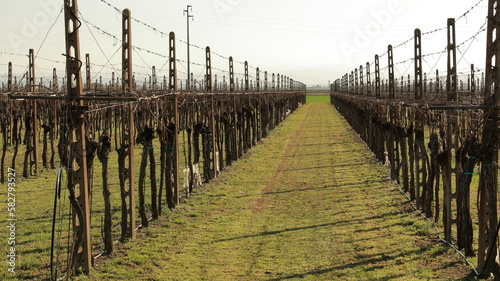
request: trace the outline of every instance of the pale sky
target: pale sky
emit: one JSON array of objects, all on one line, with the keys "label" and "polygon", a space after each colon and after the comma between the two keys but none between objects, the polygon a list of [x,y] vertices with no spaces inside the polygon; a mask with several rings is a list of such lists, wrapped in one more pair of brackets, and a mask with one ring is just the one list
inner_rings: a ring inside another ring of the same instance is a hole
[{"label": "pale sky", "polygon": [[[168,57],[168,39],[152,27],[167,34],[171,31],[175,31],[177,39],[186,40],[186,18],[183,14],[187,4],[192,5],[191,44],[204,48],[209,45],[212,51],[225,57],[233,56],[236,62],[248,61],[251,68],[249,74],[255,77],[255,67],[259,67],[262,72],[279,73],[312,86],[318,84],[325,85],[358,67],[374,60],[374,54],[385,54],[388,43],[396,46],[413,37],[414,29],[418,27],[423,33],[446,27],[447,18],[458,18],[477,4],[479,0],[462,1],[452,0],[300,0],[178,0],[174,1],[156,0],[104,0],[119,9],[130,8],[134,18],[149,24],[152,29],[133,21],[133,45]],[[44,60],[64,61],[64,33],[63,14],[59,14],[63,0],[52,0],[4,1],[0,14],[0,67],[6,70],[0,72],[1,81],[6,81],[7,64],[10,60],[14,65],[14,74],[20,77],[27,67],[29,58],[9,53],[27,55],[29,48],[39,50],[37,62],[37,77],[51,78],[53,67],[57,68],[59,77],[64,77],[64,64]],[[81,28],[81,45],[82,59],[86,53],[91,53],[91,62],[104,66],[109,59],[115,66],[115,70],[120,72],[120,43],[84,22]],[[81,16],[88,22],[121,39],[121,15],[101,0],[79,0]],[[459,72],[468,73],[472,62],[479,69],[484,69],[484,58],[486,33],[482,32],[476,38],[461,46],[458,53]],[[484,0],[456,23],[457,44],[462,43],[477,33],[486,20],[488,0]],[[156,66],[158,76],[167,75],[166,58],[138,50],[133,55],[136,76],[139,81],[150,74],[149,67]],[[396,77],[412,75],[413,40],[393,50],[395,63],[407,61],[396,65],[395,73]],[[423,55],[443,51],[447,44],[447,30],[443,30],[423,36]],[[203,67],[195,64],[205,64],[204,51],[191,46],[192,71],[196,79],[202,79],[204,72]],[[424,72],[434,72],[437,68],[444,74],[446,70],[446,54],[425,57]],[[104,68],[94,65],[92,69],[93,80],[102,75],[104,81],[109,80],[114,70],[108,65]],[[212,64],[215,69],[228,70],[228,61],[213,54]],[[186,60],[186,44],[177,41],[177,59]],[[181,62],[178,67],[180,79],[186,76],[186,64]],[[243,64],[235,63],[235,71],[243,74]],[[387,65],[387,56],[381,58],[381,69]],[[220,77],[228,74],[221,71],[213,70]]]}]

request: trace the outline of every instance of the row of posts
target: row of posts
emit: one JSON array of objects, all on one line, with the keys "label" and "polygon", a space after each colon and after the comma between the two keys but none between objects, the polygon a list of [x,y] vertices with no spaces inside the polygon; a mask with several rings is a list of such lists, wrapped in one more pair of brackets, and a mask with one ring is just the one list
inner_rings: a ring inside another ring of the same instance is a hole
[{"label": "row of posts", "polygon": [[[35,59],[33,50],[30,50],[27,78],[32,100],[33,132],[35,175],[38,171],[37,165],[38,129],[36,99],[41,100],[48,98],[66,100],[64,127],[65,133],[61,133],[61,142],[67,144],[68,159],[62,164],[66,167],[68,184],[67,185],[70,195],[73,238],[68,254],[68,276],[80,272],[89,273],[93,263],[90,224],[90,191],[87,167],[87,156],[85,152],[87,148],[85,114],[88,109],[87,101],[91,101],[98,97],[83,94],[86,85],[88,89],[96,86],[91,84],[90,55],[86,56],[86,84],[82,78],[79,33],[80,24],[77,0],[69,0],[64,3],[66,38],[66,82],[66,95],[56,96],[41,95],[34,96],[40,86],[35,85]],[[124,108],[122,120],[119,167],[120,188],[122,192],[122,237],[134,239],[136,224],[134,154],[135,141],[134,137],[134,103],[130,102]],[[125,8],[122,15],[122,64],[121,91],[124,96],[101,95],[99,100],[116,101],[133,101],[137,98],[132,94],[135,90],[132,59],[132,50],[131,11]],[[272,74],[272,82],[268,82],[268,73],[264,71],[264,82],[260,81],[260,72],[257,67],[255,91],[260,92],[272,91],[285,92],[296,90],[305,90],[305,85],[286,76]],[[178,93],[179,85],[176,66],[175,35],[172,31],[169,36],[169,72],[166,92]],[[248,92],[252,89],[248,72],[248,63],[245,61],[245,76],[241,89],[235,85],[233,59],[229,57],[229,77],[228,86],[230,94],[237,91]],[[210,93],[218,89],[217,77],[213,82],[210,48],[206,47],[206,72],[204,82],[205,92]],[[179,162],[178,145],[178,126],[175,126],[174,136],[174,163],[176,168]],[[176,206],[179,202],[178,169],[174,169],[174,189]],[[179,124],[178,96],[174,95],[173,113],[175,117],[174,124]],[[12,64],[9,63],[8,91],[12,93],[15,89],[12,77]],[[58,89],[56,70],[54,69],[53,89]],[[10,99],[24,99],[27,95],[10,95]],[[154,68],[152,75],[156,76]],[[118,78],[113,77],[112,81]]]},{"label": "row of posts", "polygon": [[[462,79],[458,84],[456,61],[456,50],[455,19],[451,18],[448,21],[448,45],[447,49],[448,57],[448,67],[445,81],[440,77],[439,70],[435,70],[435,81],[422,71],[422,50],[421,31],[417,28],[414,32],[414,79],[409,74],[406,79],[402,75],[399,81],[395,78],[394,69],[394,58],[392,45],[389,45],[387,50],[388,64],[388,79],[381,79],[380,74],[380,59],[379,55],[375,55],[374,68],[374,81],[372,81],[371,65],[368,61],[365,67],[361,65],[353,71],[344,75],[331,84],[331,90],[337,92],[343,92],[358,95],[373,96],[379,99],[382,98],[395,99],[396,89],[398,87],[400,93],[414,94],[416,100],[420,100],[424,98],[424,93],[447,93],[447,99],[454,101],[458,101],[458,91],[465,91],[465,84]],[[477,77],[474,64],[471,64],[470,70],[470,74],[467,74],[467,92],[474,93],[485,89],[485,75],[483,71],[481,78]],[[382,92],[388,93],[387,96],[382,97]]]},{"label": "row of posts", "polygon": [[[370,65],[368,62],[365,69],[361,64],[360,68],[356,68],[351,74],[347,74],[341,79],[335,81],[331,86],[331,90],[337,92],[346,92],[350,94],[366,96],[374,96],[373,84],[370,78]],[[484,90],[485,82],[484,71],[478,76],[473,63],[471,66],[470,74],[467,74],[467,81],[459,80],[459,91],[471,93],[481,92]],[[424,73],[423,77],[423,93],[434,94],[445,93],[446,89],[446,79],[442,79],[439,73],[439,70],[435,70],[435,79],[428,77],[427,73]],[[407,77],[402,76],[395,79],[396,92],[402,94],[412,94],[415,90],[415,83],[409,74]],[[389,92],[389,79],[385,79],[380,81],[381,92]],[[363,74],[366,74],[366,83],[363,78]]]},{"label": "row of posts", "polygon": [[[493,273],[496,280],[500,279],[500,271],[498,241],[498,236],[500,227],[498,219],[498,144],[500,140],[498,134],[500,111],[498,105],[500,101],[500,57],[498,53],[500,49],[500,40],[498,40],[500,27],[500,14],[497,9],[500,5],[500,0],[488,0],[488,17],[485,72],[482,76],[481,86],[483,102],[483,107],[487,109],[484,113],[484,126],[481,137],[481,144],[489,150],[481,156],[481,165],[477,200],[478,208],[478,273]],[[363,68],[345,75],[331,86],[333,91],[371,96],[381,99],[381,89],[388,91],[388,96],[383,98],[395,99],[395,91],[396,83],[394,75],[393,46],[388,45],[388,68],[389,76],[384,88],[380,76],[380,67],[379,56],[375,55],[375,79],[372,86],[370,71],[370,63],[366,64],[367,88],[362,92],[363,78]],[[446,99],[450,105],[447,113],[447,150],[456,152],[459,146],[458,140],[450,135],[457,127],[457,111],[453,106],[453,102],[459,102],[457,76],[457,65],[456,54],[457,48],[455,32],[455,19],[451,18],[447,22],[447,56]],[[456,167],[449,170],[448,180],[444,184],[444,200],[445,209],[443,218],[445,238],[450,243],[452,239],[452,225],[457,224],[457,220],[452,217],[452,202],[457,199],[457,192],[452,191],[451,182],[452,174],[456,177],[462,172]],[[416,28],[414,40],[414,57],[415,65],[413,91],[415,100],[423,100],[426,89],[426,76],[422,70],[422,54],[421,31]],[[472,64],[469,82],[469,91],[478,91],[474,67]],[[415,130],[424,131],[424,122],[416,122]],[[451,168],[451,153],[447,154],[446,164]],[[436,77],[437,85],[441,86],[438,71]],[[419,112],[415,117],[418,121],[423,119]]]},{"label": "row of posts", "polygon": [[[212,71],[210,55],[210,48],[206,47],[207,67],[207,73],[201,81],[195,80],[191,72],[191,80],[193,82],[189,90],[184,88],[183,85],[187,85],[187,80],[182,80],[176,79],[176,84],[181,92],[217,92],[221,93],[234,92],[284,92],[305,90],[306,85],[287,76],[273,73],[263,72],[264,80],[260,80],[261,74],[260,68],[256,68],[256,74],[255,81],[249,79],[248,62],[244,63],[245,69],[244,78],[240,79],[234,77],[234,73],[229,73],[229,81],[227,81],[226,76],[222,76],[222,82],[216,73],[212,78]],[[121,90],[120,78],[113,72],[108,84],[103,83],[102,75],[92,83],[90,55],[86,54],[86,73],[85,92],[116,92]],[[159,82],[160,78],[157,74],[155,65],[153,66],[151,75],[143,81],[142,86],[138,84],[133,73],[132,80],[133,89],[145,92],[154,92],[171,90],[172,79],[168,80],[167,76],[163,76],[162,82]],[[46,87],[42,77],[37,87],[39,92],[58,92],[61,90],[65,93],[66,85],[65,78],[62,78],[62,86],[60,89],[56,70],[54,67],[52,81],[49,81],[48,87]],[[9,61],[8,70],[8,79],[7,86],[2,82],[2,92],[11,92],[22,91],[23,87],[18,86],[17,77],[12,76],[12,63]],[[25,75],[27,81],[26,85],[34,85],[34,76],[27,72]],[[234,71],[232,57],[230,57],[230,71]],[[32,92],[31,87],[24,87],[25,92]],[[34,64],[34,57],[30,56],[30,64]],[[30,49],[30,55],[34,50]],[[175,36],[172,32],[170,36]],[[175,44],[173,51],[175,53]]]}]

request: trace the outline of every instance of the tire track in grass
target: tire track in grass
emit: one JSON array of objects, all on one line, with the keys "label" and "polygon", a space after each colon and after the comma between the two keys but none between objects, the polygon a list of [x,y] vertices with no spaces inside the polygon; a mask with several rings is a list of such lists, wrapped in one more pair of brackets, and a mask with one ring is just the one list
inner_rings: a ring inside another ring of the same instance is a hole
[{"label": "tire track in grass", "polygon": [[[303,118],[298,128],[289,140],[285,152],[282,156],[281,160],[274,173],[268,182],[266,188],[262,190],[262,194],[255,204],[253,206],[253,213],[256,214],[265,211],[269,208],[280,208],[280,206],[269,205],[268,198],[270,194],[278,192],[277,189],[285,177],[294,177],[288,172],[293,169],[293,165],[296,164],[294,160],[301,157],[297,154],[304,145],[306,139],[304,135],[310,130],[310,122],[314,114],[315,107],[313,103],[312,108],[307,110],[307,114]],[[266,239],[260,239],[256,246],[249,265],[246,271],[246,276],[253,276],[258,263],[262,257],[267,245]],[[270,232],[268,224],[264,223],[261,227],[261,234],[270,235],[274,232]],[[271,274],[271,271],[265,270],[264,274]],[[291,192],[287,190],[283,192]],[[273,233],[279,233],[279,231]]]},{"label": "tire track in grass", "polygon": [[265,208],[266,194],[268,194],[275,190],[279,181],[283,176],[285,171],[290,164],[291,158],[296,156],[299,142],[302,140],[302,137],[307,127],[306,123],[312,112],[309,110],[307,113],[306,118],[304,118],[299,128],[295,131],[294,135],[290,138],[288,143],[286,147],[285,153],[281,156],[281,160],[277,167],[275,172],[270,178],[265,188],[262,192],[263,196],[261,196],[253,206],[253,212],[256,213],[261,212]]}]

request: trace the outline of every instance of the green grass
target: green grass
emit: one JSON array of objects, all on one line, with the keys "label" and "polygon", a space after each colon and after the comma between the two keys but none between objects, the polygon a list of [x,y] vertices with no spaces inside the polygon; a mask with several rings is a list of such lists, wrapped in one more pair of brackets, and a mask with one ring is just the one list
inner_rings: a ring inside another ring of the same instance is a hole
[{"label": "green grass", "polygon": [[330,101],[330,96],[329,94],[313,95],[310,94],[306,96],[306,101],[307,103],[316,102],[324,102],[329,103]]},{"label": "green grass", "polygon": [[120,247],[114,255],[96,260],[96,269],[91,277],[80,277],[79,280],[114,280],[122,278],[148,280],[454,280],[465,279],[469,271],[449,249],[433,238],[436,234],[434,228],[413,213],[408,211],[403,198],[370,153],[329,104],[312,103],[306,105],[295,113],[267,139],[229,169],[220,177],[207,185],[167,217],[153,223],[150,228],[139,233],[138,239]]},{"label": "green grass", "polygon": [[[293,114],[266,139],[243,158],[224,171],[222,176],[200,189],[173,212],[165,211],[161,219],[152,223],[150,228],[140,230],[137,239],[124,244],[117,244],[113,255],[96,259],[95,268],[89,277],[79,277],[80,280],[289,280],[455,280],[466,277],[469,271],[454,254],[435,239],[436,233],[433,227],[410,212],[393,184],[387,178],[385,170],[376,163],[371,154],[329,103],[329,96],[308,96],[308,103]],[[43,171],[40,178],[23,180],[18,183],[18,273],[14,276],[7,274],[5,262],[0,263],[0,280],[45,280],[49,278],[50,228],[56,170]],[[99,162],[95,160],[92,208],[92,236],[94,256],[102,251],[103,245],[100,231],[103,206]],[[114,239],[119,237],[120,200],[117,182],[112,180],[113,223]],[[62,236],[59,252],[60,263],[64,264],[66,256],[67,215],[58,217],[58,228]],[[116,179],[116,153],[112,153],[110,160],[110,178]],[[64,187],[61,197],[64,215],[68,212],[67,193]],[[138,148],[136,159],[138,164],[142,150]],[[0,232],[0,241],[5,241],[5,232]],[[5,212],[0,214],[0,219],[6,220]],[[5,189],[1,189],[0,195],[6,197]]]}]

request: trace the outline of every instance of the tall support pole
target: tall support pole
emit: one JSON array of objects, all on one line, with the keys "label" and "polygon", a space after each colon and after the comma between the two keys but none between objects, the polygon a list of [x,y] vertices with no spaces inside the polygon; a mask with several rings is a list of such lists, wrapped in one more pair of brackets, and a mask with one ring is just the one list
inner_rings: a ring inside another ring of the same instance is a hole
[{"label": "tall support pole", "polygon": [[[405,77],[401,76],[400,85],[400,93],[404,93],[404,78]],[[397,80],[396,83],[397,85]]]},{"label": "tall support pole", "polygon": [[91,90],[91,69],[90,54],[87,53],[86,56],[86,90]]},{"label": "tall support pole", "polygon": [[343,83],[344,83],[343,85],[345,94],[346,93],[350,93],[349,89],[350,77],[348,73],[347,72],[344,76]]},{"label": "tall support pole", "polygon": [[67,87],[68,93],[67,97],[70,102],[67,107],[68,113],[68,122],[74,121],[69,125],[68,138],[70,142],[68,146],[69,151],[68,166],[67,165],[69,197],[72,207],[72,214],[73,236],[75,240],[73,241],[68,271],[74,274],[81,271],[88,274],[92,265],[91,237],[90,232],[90,221],[89,186],[87,172],[86,142],[85,138],[86,134],[83,111],[84,110],[83,101],[77,99],[83,94],[81,70],[82,62],[80,58],[79,32],[80,22],[78,18],[78,7],[77,0],[64,1],[65,19],[66,47],[66,61]]},{"label": "tall support pole", "polygon": [[439,71],[437,68],[436,73],[436,94],[439,94],[441,87],[440,82]]},{"label": "tall support pole", "polygon": [[388,85],[389,99],[395,99],[395,92],[394,73],[394,64],[393,53],[393,49],[392,45],[389,45],[388,48],[388,64],[389,80]]},{"label": "tall support pole", "polygon": [[218,157],[221,157],[218,152],[217,149],[217,138],[216,115],[216,104],[214,95],[211,95],[211,118],[210,122],[211,128],[212,153],[212,156],[213,178],[215,178],[218,176],[219,168]]},{"label": "tall support pole", "polygon": [[410,74],[408,74],[407,85],[407,92],[410,93],[411,91],[411,78]]},{"label": "tall support pole", "polygon": [[474,64],[471,64],[471,77],[470,81],[471,89],[470,89],[472,93],[475,93],[476,91],[475,73],[475,71]]},{"label": "tall support pole", "polygon": [[260,70],[257,66],[256,73],[256,92],[260,92],[261,87],[260,82]]},{"label": "tall support pole", "polygon": [[364,79],[363,71],[363,67],[364,66],[360,65],[359,72],[360,91],[360,94],[363,95],[365,94]]},{"label": "tall support pole", "polygon": [[276,85],[276,89],[279,93],[281,90],[280,79],[280,75],[278,72],[277,77]]},{"label": "tall support pole", "polygon": [[484,104],[491,107],[485,117],[485,124],[482,139],[483,145],[489,147],[489,151],[482,154],[481,169],[479,183],[479,230],[478,265],[479,269],[488,272],[492,272],[496,278],[500,278],[499,266],[496,260],[498,256],[497,234],[498,230],[497,198],[498,186],[498,144],[499,142],[497,129],[499,124],[498,120],[499,114],[498,103],[500,100],[500,56],[497,54],[500,49],[500,0],[489,0],[488,9],[487,42],[485,75]]},{"label": "tall support pole", "polygon": [[349,79],[350,83],[349,81],[350,94],[355,94],[355,88],[354,75],[354,71],[351,71],[351,73]]},{"label": "tall support pole", "polygon": [[206,80],[205,78],[206,84],[206,89],[207,93],[211,93],[212,91],[212,68],[211,55],[211,51],[209,46],[207,46],[205,50],[206,52]]},{"label": "tall support pole", "polygon": [[234,93],[235,89],[234,71],[234,67],[233,56],[229,57],[229,71],[230,89],[230,93]]},{"label": "tall support pole", "polygon": [[[12,62],[9,62],[8,65],[8,92],[11,93],[13,92],[14,88],[13,83],[12,66]],[[13,120],[14,116],[12,107],[10,106],[9,105],[10,124],[13,124]],[[12,143],[14,133],[13,130],[10,130],[10,135],[9,137]]]},{"label": "tall support pole", "polygon": [[448,45],[447,50],[448,56],[447,65],[448,65],[446,86],[447,96],[447,101],[458,101],[458,95],[457,76],[456,47],[455,24],[455,18],[449,18],[447,23],[448,39]]},{"label": "tall support pole", "polygon": [[194,75],[192,72],[190,76],[191,78],[191,85],[190,83],[191,87],[190,90],[195,91],[196,91],[196,81],[194,79]]},{"label": "tall support pole", "polygon": [[[38,134],[39,130],[38,123],[38,105],[37,100],[31,101],[32,105],[31,116],[32,114],[33,129],[31,143],[31,150],[32,148],[31,154],[32,160],[34,164],[34,174],[38,174]],[[35,69],[35,63],[34,50],[30,48],[29,53],[29,92],[36,92],[37,90],[36,86]]]},{"label": "tall support pole", "polygon": [[35,68],[34,55],[34,51],[33,49],[29,49],[29,66],[28,77],[29,91],[31,92],[35,92]]},{"label": "tall support pole", "polygon": [[268,73],[266,70],[264,73],[264,91],[267,92],[268,90]]},{"label": "tall support pole", "polygon": [[423,81],[423,94],[425,95],[426,92],[427,94],[427,73],[424,72]]},{"label": "tall support pole", "polygon": [[347,93],[348,91],[348,74],[345,74],[343,77],[343,82],[342,80],[343,84],[342,87],[343,92]]},{"label": "tall support pole", "polygon": [[175,206],[180,206],[180,200],[179,177],[179,136],[178,138],[179,132],[180,117],[179,114],[179,97],[176,93],[174,100],[174,120],[175,124],[174,135],[174,148],[173,152],[174,152],[173,175],[173,184],[174,200]]},{"label": "tall support pole", "polygon": [[152,68],[151,85],[151,89],[154,91],[156,91],[157,87],[157,79],[156,68],[154,65]]},{"label": "tall support pole", "polygon": [[424,92],[423,91],[423,84],[422,86],[423,79],[422,72],[423,74],[422,67],[422,51],[421,30],[417,28],[414,32],[414,59],[415,73],[414,71],[415,79],[414,92],[415,96],[415,100],[422,100]]},{"label": "tall support pole", "polygon": [[52,87],[54,92],[57,92],[59,88],[58,81],[57,71],[56,68],[53,68],[53,78]]},{"label": "tall support pole", "polygon": [[350,84],[351,82],[350,78],[351,80],[351,75],[348,73],[346,73],[345,76],[345,90],[347,93],[351,93],[351,88]]},{"label": "tall support pole", "polygon": [[366,92],[367,96],[371,96],[371,81],[370,64],[368,61],[366,64],[366,76],[367,84],[366,88],[367,90]]},{"label": "tall support pole", "polygon": [[170,31],[169,36],[169,91],[176,91],[178,90],[177,83],[177,79],[176,60],[176,52],[175,37],[175,33]]},{"label": "tall support pole", "polygon": [[[485,86],[485,73],[483,72],[482,71],[481,76],[480,89],[483,90],[484,90]],[[478,85],[479,83],[479,78],[478,80]]]},{"label": "tall support pole", "polygon": [[377,99],[379,99],[381,98],[380,79],[380,73],[379,56],[377,55],[375,55],[375,95]]},{"label": "tall support pole", "polygon": [[[447,121],[447,131],[450,132],[446,137],[447,150],[450,152],[446,156],[445,168],[443,172],[444,176],[443,187],[444,191],[443,206],[443,219],[445,239],[450,243],[452,239],[452,226],[455,222],[452,217],[452,203],[453,199],[457,199],[457,193],[452,192],[453,177],[457,178],[457,169],[453,168],[452,162],[454,161],[454,158],[450,151],[457,151],[458,145],[456,138],[459,129],[458,124],[458,112],[452,111],[448,112]],[[447,76],[446,85],[447,101],[458,101],[458,94],[456,68],[455,19],[449,18],[447,22],[448,41],[447,50],[448,57],[447,60]],[[468,230],[466,229],[462,229],[462,224],[458,222],[457,228],[464,233]],[[465,210],[458,210],[459,215],[457,219],[461,219],[460,213]],[[462,240],[459,236],[459,244],[463,243]]]},{"label": "tall support pole", "polygon": [[[417,110],[415,113],[415,143],[409,145],[413,145],[413,151],[414,155],[412,155],[416,172],[415,177],[416,182],[415,187],[410,189],[413,191],[411,196],[416,198],[417,208],[428,206],[422,203],[427,198],[422,198],[423,191],[427,189],[426,182],[427,178],[426,169],[426,158],[427,152],[423,148],[425,130],[424,127],[424,118],[423,113]],[[417,28],[414,33],[414,37],[415,81],[414,94],[415,100],[422,100],[424,96],[422,84],[423,77],[422,76],[422,42],[421,31]],[[401,92],[404,92],[403,85],[403,77],[401,77]],[[408,89],[409,87],[410,81],[408,81]]]},{"label": "tall support pole", "polygon": [[12,92],[13,88],[13,82],[12,77],[13,79],[12,70],[12,62],[9,62],[8,65],[8,92]]},{"label": "tall support pole", "polygon": [[187,5],[187,9],[183,11],[185,12],[184,13],[187,17],[186,16],[187,20],[187,80],[186,89],[188,92],[191,91],[191,80],[190,73],[191,75],[190,66],[190,30],[189,19],[195,17],[192,15],[190,15],[190,11],[192,11],[192,7],[191,5]]},{"label": "tall support pole", "polygon": [[358,74],[358,70],[357,67],[354,71],[354,73],[355,93],[356,95],[360,93],[359,90]]},{"label": "tall support pole", "polygon": [[[135,224],[136,220],[135,209],[135,185],[134,148],[134,105],[130,102],[128,109],[128,122],[123,122],[123,148],[127,147],[128,151],[127,155],[128,159],[128,166],[125,173],[128,179],[128,190],[124,191],[124,195],[129,198],[127,202],[122,197],[122,203],[129,203],[128,204],[127,213],[129,222],[121,227],[126,229],[127,237],[133,239],[135,238]],[[131,11],[128,9],[124,9],[122,13],[122,89],[125,94],[131,95],[134,89],[133,90],[132,47],[132,35],[131,24],[132,20]],[[126,208],[126,206],[122,206],[122,208]],[[124,233],[123,228],[121,233]]]},{"label": "tall support pole", "polygon": [[246,60],[244,63],[244,80],[245,86],[244,91],[247,92],[249,91],[249,78],[248,63]]}]

